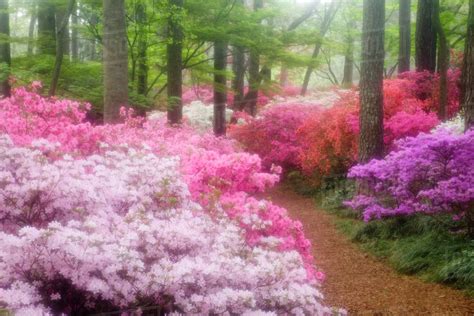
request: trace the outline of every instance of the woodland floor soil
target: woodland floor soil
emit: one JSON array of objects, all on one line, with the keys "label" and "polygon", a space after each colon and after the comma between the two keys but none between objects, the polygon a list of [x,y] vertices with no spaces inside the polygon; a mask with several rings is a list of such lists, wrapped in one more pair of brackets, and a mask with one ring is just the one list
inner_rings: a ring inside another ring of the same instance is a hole
[{"label": "woodland floor soil", "polygon": [[269,199],[276,204],[286,208],[293,219],[298,219],[303,223],[306,237],[311,240],[313,253],[318,268],[325,272],[327,277],[322,288],[326,305],[345,308],[352,315],[474,315],[474,300],[469,298],[462,292],[443,285],[425,282],[417,277],[398,274],[389,265],[364,252],[340,232],[336,229],[334,216],[316,208],[316,204],[312,198],[302,196],[281,185],[262,195]]}]

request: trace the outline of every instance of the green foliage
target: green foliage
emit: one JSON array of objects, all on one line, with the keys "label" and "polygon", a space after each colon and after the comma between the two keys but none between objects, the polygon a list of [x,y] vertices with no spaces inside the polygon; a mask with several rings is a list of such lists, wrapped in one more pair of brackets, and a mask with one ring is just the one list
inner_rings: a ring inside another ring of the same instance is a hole
[{"label": "green foliage", "polygon": [[[65,58],[63,62],[59,84],[58,95],[91,103],[93,113],[99,117],[101,116],[103,105],[103,79],[102,66],[101,62],[91,61],[80,62],[76,61],[72,62]],[[52,73],[51,65],[54,64],[54,56],[42,55],[37,55],[29,57],[18,57],[13,60],[14,67],[13,74],[17,81],[17,85],[27,85],[36,80],[42,82],[44,87],[43,91],[48,91]],[[152,106],[151,100],[139,95],[130,86],[130,102],[137,110],[142,111]]]}]

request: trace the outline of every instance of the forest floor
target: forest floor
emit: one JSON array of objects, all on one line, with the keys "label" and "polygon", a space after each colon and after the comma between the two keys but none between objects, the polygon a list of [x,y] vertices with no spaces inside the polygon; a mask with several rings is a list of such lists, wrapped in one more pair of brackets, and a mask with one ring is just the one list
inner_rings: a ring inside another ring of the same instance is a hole
[{"label": "forest floor", "polygon": [[276,204],[286,208],[292,218],[300,220],[303,224],[307,238],[311,240],[316,265],[327,275],[322,288],[326,305],[345,308],[352,315],[474,315],[474,301],[466,296],[462,292],[440,284],[428,283],[416,277],[399,274],[386,263],[364,252],[340,232],[336,229],[334,216],[316,208],[316,204],[312,198],[299,195],[283,185],[281,185],[262,195]]}]

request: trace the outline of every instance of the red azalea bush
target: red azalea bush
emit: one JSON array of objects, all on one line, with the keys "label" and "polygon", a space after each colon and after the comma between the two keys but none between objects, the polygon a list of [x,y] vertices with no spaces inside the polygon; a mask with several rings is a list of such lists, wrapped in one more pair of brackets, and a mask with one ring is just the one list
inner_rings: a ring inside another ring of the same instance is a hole
[{"label": "red azalea bush", "polygon": [[[267,168],[274,163],[287,168],[297,168],[318,178],[334,174],[343,174],[355,163],[356,159],[359,128],[359,96],[355,90],[339,94],[339,98],[327,109],[307,106],[303,103],[292,102],[278,104],[262,112],[260,116],[243,125],[231,128],[231,135],[242,143],[248,151],[258,153]],[[395,141],[404,137],[415,136],[421,132],[428,132],[439,123],[436,113],[438,98],[436,91],[439,84],[439,76],[424,72],[406,72],[396,79],[384,80],[384,140],[387,151],[393,149]],[[454,115],[459,108],[458,99],[459,91],[458,87],[459,71],[455,69],[449,71],[449,116]]]},{"label": "red azalea bush", "polygon": [[308,118],[304,122],[296,132],[298,140],[302,143],[300,150],[300,158],[301,168],[305,173],[314,175],[318,178],[328,175],[342,173],[351,166],[356,157],[357,151],[357,139],[353,122],[357,121],[357,111],[358,101],[357,95],[354,91],[342,94],[339,101],[334,106]]}]

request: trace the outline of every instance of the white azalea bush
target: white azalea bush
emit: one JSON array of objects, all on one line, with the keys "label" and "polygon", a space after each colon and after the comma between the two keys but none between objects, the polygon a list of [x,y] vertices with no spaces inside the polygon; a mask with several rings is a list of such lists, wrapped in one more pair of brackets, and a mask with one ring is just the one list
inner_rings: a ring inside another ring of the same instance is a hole
[{"label": "white azalea bush", "polygon": [[[211,104],[206,104],[199,100],[195,100],[183,106],[183,116],[189,125],[202,130],[207,130],[212,128],[213,124],[213,118],[214,114],[213,105]],[[166,112],[153,111],[148,116],[149,119],[154,120],[160,119],[166,116]],[[225,116],[227,122],[230,122],[234,112],[230,109],[226,108]]]},{"label": "white azalea bush", "polygon": [[276,236],[263,237],[258,244],[252,245],[246,241],[244,228],[226,214],[218,202],[204,207],[192,201],[188,187],[182,177],[177,157],[158,157],[146,149],[132,149],[125,146],[83,157],[73,158],[56,150],[57,146],[42,141],[39,147],[16,147],[7,136],[0,139],[0,261],[0,308],[6,308],[19,315],[76,314],[135,309],[141,306],[160,306],[164,311],[194,315],[213,314],[249,314],[266,311],[276,315],[321,315],[333,312],[321,304],[322,298],[317,281],[309,278],[301,255],[297,250],[281,251],[278,246],[284,242]]}]

